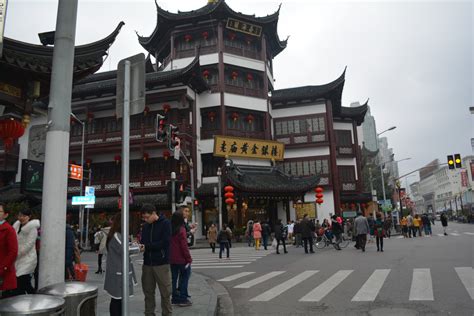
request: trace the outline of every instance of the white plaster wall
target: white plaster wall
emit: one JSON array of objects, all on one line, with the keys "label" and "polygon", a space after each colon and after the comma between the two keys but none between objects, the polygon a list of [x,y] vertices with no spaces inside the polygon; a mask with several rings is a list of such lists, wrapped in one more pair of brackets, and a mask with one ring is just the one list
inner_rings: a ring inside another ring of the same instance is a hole
[{"label": "white plaster wall", "polygon": [[205,184],[214,183],[218,183],[218,177],[216,176],[212,177],[203,177],[202,179],[202,183]]},{"label": "white plaster wall", "polygon": [[[324,202],[320,205],[316,205],[317,213],[317,220],[318,218],[322,224],[323,219],[325,218],[329,218],[330,214],[334,214],[335,212],[334,199],[334,195],[332,190],[326,190],[323,192],[324,196],[323,198]],[[311,191],[306,193],[304,198],[304,202],[315,202],[315,199],[316,200],[314,191]]]},{"label": "white plaster wall", "polygon": [[355,172],[356,180],[358,180],[358,173],[357,169],[356,158],[337,158],[336,160],[336,164],[339,166],[354,166]]},{"label": "white plaster wall", "polygon": [[229,64],[245,68],[254,69],[258,71],[262,71],[262,73],[265,69],[265,65],[263,61],[259,61],[252,59],[240,56],[233,55],[225,53],[223,55],[223,59],[225,64]]},{"label": "white plaster wall", "polygon": [[206,108],[211,107],[220,106],[220,93],[216,93],[204,92],[199,95],[198,96],[198,104],[199,108]]},{"label": "white plaster wall", "polygon": [[246,109],[258,111],[267,112],[267,103],[266,99],[255,98],[228,93],[224,93],[224,103],[228,106],[236,107]]},{"label": "white plaster wall", "polygon": [[301,148],[289,149],[285,148],[285,152],[284,157],[285,159],[294,158],[306,157],[317,156],[323,156],[328,155],[330,154],[329,145],[324,147],[305,148]]},{"label": "white plaster wall", "polygon": [[353,144],[354,144],[354,140],[353,127],[351,123],[334,122],[333,125],[334,130],[347,130],[351,131],[351,139]]},{"label": "white plaster wall", "polygon": [[[171,70],[171,65],[173,66],[173,70],[183,68],[189,65],[194,59],[194,57],[189,57],[187,58],[175,59],[165,67],[164,71],[168,71]],[[202,65],[217,64],[218,62],[218,55],[216,52],[215,54],[211,54],[203,55],[200,56],[199,62],[202,67]]]},{"label": "white plaster wall", "polygon": [[326,112],[324,103],[317,103],[317,104],[301,106],[296,106],[288,108],[276,109],[272,109],[272,114],[273,118],[289,117],[294,116],[304,115],[308,115],[309,113],[314,114],[324,113]]},{"label": "white plaster wall", "polygon": [[358,144],[362,148],[363,143],[364,139],[363,129],[362,126],[357,126],[357,130]]},{"label": "white plaster wall", "polygon": [[198,141],[198,147],[197,145],[198,150],[198,154],[202,154],[213,153],[214,145],[214,140],[212,139],[205,139],[207,140],[202,140]]}]

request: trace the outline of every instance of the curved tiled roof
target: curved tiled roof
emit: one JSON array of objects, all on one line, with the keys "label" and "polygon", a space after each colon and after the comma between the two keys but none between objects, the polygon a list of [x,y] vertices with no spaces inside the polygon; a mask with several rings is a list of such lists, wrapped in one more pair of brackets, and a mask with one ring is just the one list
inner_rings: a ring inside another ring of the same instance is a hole
[{"label": "curved tiled roof", "polygon": [[368,99],[364,104],[357,107],[341,107],[340,111],[337,116],[341,118],[349,118],[355,120],[358,125],[362,124],[363,120],[364,122],[365,115],[368,110]]},{"label": "curved tiled roof", "polygon": [[[51,74],[54,46],[44,46],[27,43],[8,38],[4,38],[4,42],[3,55],[0,59],[0,66],[4,66],[40,79],[49,80]],[[114,31],[106,37],[98,41],[83,45],[75,46],[74,69],[74,79],[80,79],[98,70],[103,64],[103,57],[107,55],[108,50],[115,40],[125,22],[120,22]]]},{"label": "curved tiled roof", "polygon": [[280,6],[276,12],[270,15],[259,17],[238,12],[231,9],[224,0],[220,0],[215,3],[210,3],[196,10],[184,12],[172,13],[161,8],[155,1],[157,10],[157,22],[155,28],[150,36],[138,36],[139,43],[149,52],[153,55],[157,52],[160,58],[165,58],[167,54],[163,53],[163,49],[169,50],[169,40],[171,31],[177,26],[187,24],[196,23],[205,20],[224,20],[230,17],[243,21],[256,24],[263,27],[263,31],[269,40],[270,48],[274,56],[278,55],[287,45],[287,40],[281,41],[278,36],[277,31],[277,27],[279,16]]}]

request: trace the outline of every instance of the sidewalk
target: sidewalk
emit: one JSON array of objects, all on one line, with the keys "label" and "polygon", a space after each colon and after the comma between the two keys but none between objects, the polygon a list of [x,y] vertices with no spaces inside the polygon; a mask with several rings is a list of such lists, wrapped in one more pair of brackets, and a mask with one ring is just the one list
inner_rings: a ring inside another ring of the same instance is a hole
[{"label": "sidewalk", "polygon": [[[189,283],[189,292],[194,305],[186,307],[173,306],[173,315],[203,315],[212,316],[216,315],[217,300],[217,296],[209,280],[205,277],[193,271]],[[97,269],[97,254],[90,252],[84,252],[81,257],[81,261],[89,265],[89,271],[87,277],[87,283],[97,286],[99,290],[98,303],[98,315],[109,315],[109,308],[110,298],[103,288],[105,273],[101,274],[94,274]],[[129,305],[130,315],[144,315],[144,297],[141,286],[141,277],[142,265],[134,261],[137,259],[142,259],[141,255],[133,257],[134,266],[137,276],[138,285],[134,287],[134,296],[130,298]],[[156,289],[156,315],[161,315],[160,298],[158,289]],[[105,268],[105,258],[104,258],[102,267]]]}]

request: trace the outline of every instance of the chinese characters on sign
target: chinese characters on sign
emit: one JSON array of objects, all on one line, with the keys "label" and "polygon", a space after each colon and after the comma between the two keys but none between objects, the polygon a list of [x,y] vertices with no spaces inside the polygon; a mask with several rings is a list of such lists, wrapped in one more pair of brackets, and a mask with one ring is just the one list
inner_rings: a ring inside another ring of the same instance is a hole
[{"label": "chinese characters on sign", "polygon": [[81,180],[83,176],[82,168],[80,165],[76,165],[72,164],[70,166],[70,176],[68,176],[72,179]]},{"label": "chinese characters on sign", "polygon": [[277,161],[283,160],[284,156],[284,144],[279,142],[267,140],[250,139],[234,137],[218,136],[214,136],[214,156],[218,156],[223,157],[227,156],[232,157],[257,158],[264,159],[273,159]]},{"label": "chinese characters on sign", "polygon": [[11,85],[4,83],[0,82],[0,92],[2,92],[10,96],[18,98],[21,98],[21,89]]},{"label": "chinese characters on sign", "polygon": [[227,22],[227,28],[230,29],[244,33],[258,37],[260,37],[262,32],[262,27],[260,26],[251,24],[230,18],[229,18]]},{"label": "chinese characters on sign", "polygon": [[461,183],[462,187],[468,187],[468,174],[466,169],[462,169],[461,172]]}]

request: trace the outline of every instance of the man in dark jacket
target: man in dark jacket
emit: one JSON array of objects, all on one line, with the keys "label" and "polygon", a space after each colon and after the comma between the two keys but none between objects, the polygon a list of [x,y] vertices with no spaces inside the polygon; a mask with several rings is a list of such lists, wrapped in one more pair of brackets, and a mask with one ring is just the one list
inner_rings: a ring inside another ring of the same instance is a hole
[{"label": "man in dark jacket", "polygon": [[294,229],[295,240],[294,244],[296,247],[297,248],[301,246],[302,244],[302,237],[301,222],[302,221],[298,220],[295,222]]},{"label": "man in dark jacket", "polygon": [[169,253],[171,234],[171,226],[169,221],[161,214],[157,216],[156,208],[150,204],[144,204],[142,208],[142,214],[145,221],[141,236],[141,251],[144,251],[144,258],[142,278],[142,287],[145,297],[145,315],[155,315],[155,290],[157,284],[161,297],[161,303],[162,315],[172,315],[171,298],[171,276],[169,258]]},{"label": "man in dark jacket", "polygon": [[267,250],[268,240],[268,239],[271,234],[271,229],[268,223],[269,222],[263,222],[261,226],[262,226],[262,236],[264,249]]},{"label": "man in dark jacket", "polygon": [[333,234],[335,238],[335,241],[333,245],[336,250],[341,250],[340,246],[339,245],[342,240],[341,237],[343,232],[343,228],[342,227],[337,220],[337,215],[333,215],[332,218],[331,229]]},{"label": "man in dark jacket", "polygon": [[444,235],[448,235],[446,231],[448,224],[448,218],[446,214],[446,212],[443,212],[440,217],[441,222],[443,227]]},{"label": "man in dark jacket", "polygon": [[314,253],[313,246],[313,240],[312,235],[314,231],[315,227],[313,222],[309,219],[307,214],[304,214],[304,217],[301,223],[302,238],[303,238],[304,243],[305,253],[308,253],[308,242],[310,249],[310,253]]},{"label": "man in dark jacket", "polygon": [[279,219],[278,218],[277,223],[274,228],[275,236],[276,241],[277,239],[276,253],[279,254],[279,246],[281,242],[283,245],[285,255],[287,253],[285,241],[287,233],[286,229],[281,222],[281,219]]}]

